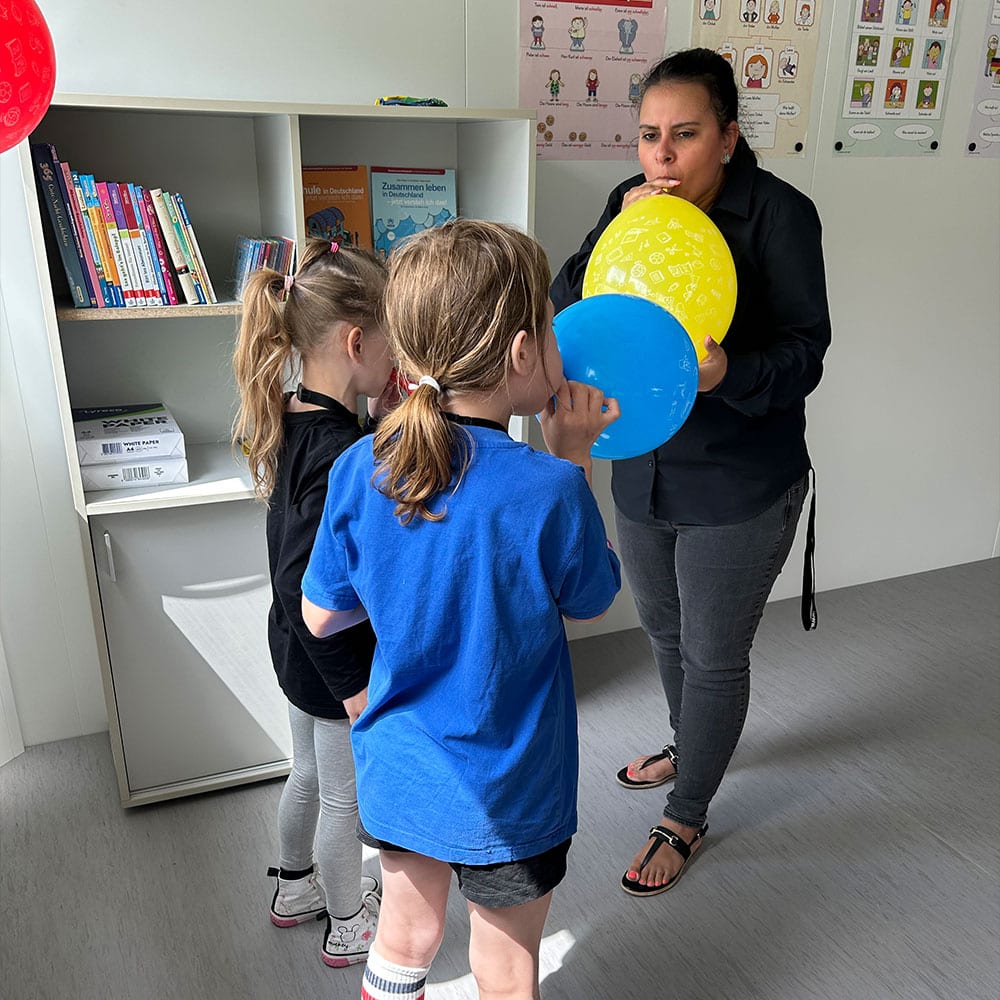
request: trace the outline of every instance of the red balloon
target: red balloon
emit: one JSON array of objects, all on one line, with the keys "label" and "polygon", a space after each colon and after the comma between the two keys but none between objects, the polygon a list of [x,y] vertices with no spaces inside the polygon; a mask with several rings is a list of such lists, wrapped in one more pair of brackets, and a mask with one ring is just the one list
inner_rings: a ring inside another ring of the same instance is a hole
[{"label": "red balloon", "polygon": [[0,153],[14,147],[36,127],[48,108],[54,91],[56,71],[54,46],[48,27],[34,0],[0,0]]}]

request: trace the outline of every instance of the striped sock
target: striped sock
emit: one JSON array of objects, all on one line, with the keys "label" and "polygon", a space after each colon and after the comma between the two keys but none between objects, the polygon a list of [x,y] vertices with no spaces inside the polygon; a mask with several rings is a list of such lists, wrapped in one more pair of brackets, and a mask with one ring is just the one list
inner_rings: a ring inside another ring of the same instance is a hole
[{"label": "striped sock", "polygon": [[374,949],[370,949],[368,955],[361,991],[361,1000],[424,1000],[427,968],[413,968],[397,965],[386,961]]}]

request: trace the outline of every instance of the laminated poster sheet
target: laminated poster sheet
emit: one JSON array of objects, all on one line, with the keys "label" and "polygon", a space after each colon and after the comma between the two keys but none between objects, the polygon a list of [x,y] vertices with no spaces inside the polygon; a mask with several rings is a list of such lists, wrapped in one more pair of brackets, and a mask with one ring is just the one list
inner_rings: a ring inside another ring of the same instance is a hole
[{"label": "laminated poster sheet", "polygon": [[1000,52],[1000,0],[991,0],[988,7],[987,18],[980,50],[979,63],[973,100],[973,106],[966,148],[966,156],[1000,157]]},{"label": "laminated poster sheet", "polygon": [[732,63],[740,93],[739,121],[741,132],[760,156],[803,156],[806,149],[822,0],[696,0],[693,16],[692,45],[716,50]]},{"label": "laminated poster sheet", "polygon": [[666,0],[596,0],[587,4],[570,0],[520,0],[519,46],[520,50],[520,107],[538,109],[536,148],[539,159],[566,160],[635,160],[637,149],[637,107],[640,81],[649,67],[663,55],[666,25]]},{"label": "laminated poster sheet", "polygon": [[939,148],[957,19],[964,0],[854,0],[852,31],[848,35],[847,71],[841,94],[841,117],[836,126],[835,155],[876,156],[906,156],[933,155]]}]

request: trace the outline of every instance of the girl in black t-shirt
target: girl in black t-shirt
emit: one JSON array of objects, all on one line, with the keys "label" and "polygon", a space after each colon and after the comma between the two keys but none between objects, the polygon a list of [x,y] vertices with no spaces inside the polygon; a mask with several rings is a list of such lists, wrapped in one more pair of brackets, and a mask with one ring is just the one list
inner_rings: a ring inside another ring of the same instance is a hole
[{"label": "girl in black t-shirt", "polygon": [[[370,417],[386,404],[393,366],[380,320],[386,268],[374,255],[326,241],[309,240],[295,275],[284,276],[266,267],[251,274],[243,294],[243,316],[233,362],[241,399],[233,436],[247,454],[257,496],[268,503],[267,536],[272,599],[268,620],[269,648],[279,684],[288,700],[293,753],[292,769],[281,795],[278,812],[279,867],[267,870],[278,881],[269,911],[272,922],[281,928],[328,916],[320,957],[327,965],[340,967],[364,961],[375,932],[380,899],[380,881],[362,873],[362,847],[355,834],[357,806],[349,726],[364,706],[375,638],[363,614],[330,639],[316,640],[304,626],[301,615],[301,581],[325,502],[328,475],[334,459],[363,434],[356,410],[359,395],[368,395]],[[290,371],[301,379],[295,392],[284,391]]]}]

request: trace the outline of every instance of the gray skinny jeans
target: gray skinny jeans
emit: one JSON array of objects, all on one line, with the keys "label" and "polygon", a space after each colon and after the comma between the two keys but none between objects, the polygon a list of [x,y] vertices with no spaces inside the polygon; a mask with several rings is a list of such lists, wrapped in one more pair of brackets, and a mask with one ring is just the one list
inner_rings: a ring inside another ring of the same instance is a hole
[{"label": "gray skinny jeans", "polygon": [[355,769],[350,740],[349,720],[324,719],[311,716],[289,703],[289,716],[293,748],[292,769],[283,789],[278,808],[279,865],[288,870],[304,870],[312,865],[315,857],[326,893],[326,903],[329,914],[349,917],[361,907],[360,892],[363,848],[356,835],[357,811]]},{"label": "gray skinny jeans", "polygon": [[641,626],[649,638],[669,709],[669,720],[679,757],[678,775],[667,798],[663,815],[685,826],[701,827],[741,735],[749,704],[751,647],[768,597],[791,548],[809,479],[804,476],[762,513],[742,523],[717,526],[684,525],[661,521],[642,523],[629,520],[616,509],[619,555],[635,600]]}]

